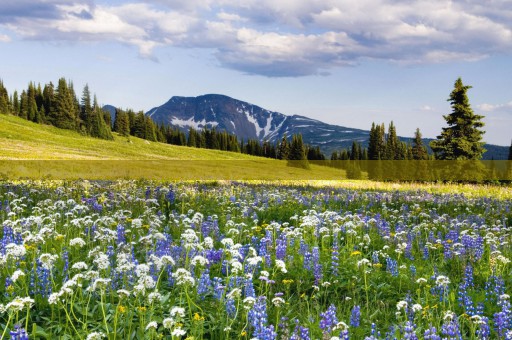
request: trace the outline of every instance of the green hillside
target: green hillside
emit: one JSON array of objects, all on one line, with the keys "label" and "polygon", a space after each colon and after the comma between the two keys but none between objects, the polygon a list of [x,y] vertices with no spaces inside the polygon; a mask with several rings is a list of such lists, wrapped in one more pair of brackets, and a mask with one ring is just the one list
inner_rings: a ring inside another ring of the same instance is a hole
[{"label": "green hillside", "polygon": [[201,160],[208,160],[259,159],[261,158],[238,153],[227,152],[170,145],[156,142],[151,142],[131,136],[127,138],[115,134],[115,141],[109,141],[83,136],[76,132],[69,130],[59,129],[52,126],[37,124],[14,116],[0,115],[0,159],[99,159],[104,160],[151,159],[170,160],[174,159]]},{"label": "green hillside", "polygon": [[344,171],[323,166],[313,165],[307,170],[296,167],[290,167],[287,162],[232,152],[186,147],[146,141],[132,136],[128,138],[114,134],[114,140],[110,141],[83,136],[76,132],[38,124],[14,116],[0,115],[0,176],[11,178],[26,177],[73,178],[80,177],[110,179],[117,176],[133,178],[146,177],[168,179],[258,179],[266,180],[285,179],[339,179],[344,177]]}]

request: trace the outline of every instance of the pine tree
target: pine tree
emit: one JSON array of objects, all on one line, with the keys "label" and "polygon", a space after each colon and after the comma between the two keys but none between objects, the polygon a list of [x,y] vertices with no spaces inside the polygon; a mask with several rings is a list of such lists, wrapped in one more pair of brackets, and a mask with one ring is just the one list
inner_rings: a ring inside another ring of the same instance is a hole
[{"label": "pine tree", "polygon": [[388,132],[386,141],[385,152],[385,159],[389,160],[393,160],[400,159],[400,146],[396,131],[396,129],[393,123],[393,121],[391,121],[388,128]]},{"label": "pine tree", "polygon": [[442,132],[435,140],[430,143],[431,147],[434,152],[436,159],[445,160],[474,160],[481,159],[483,154],[486,150],[483,147],[482,136],[485,132],[481,129],[485,124],[482,122],[483,116],[474,114],[469,103],[467,92],[471,87],[463,84],[461,78],[458,78],[454,85],[454,90],[452,91],[448,100],[451,104],[452,112],[448,115],[443,116],[449,127],[442,128]]},{"label": "pine tree", "polygon": [[120,109],[116,108],[115,115],[114,127],[114,131],[118,133],[122,136],[126,136],[126,137],[130,135],[129,121],[128,116],[126,112]]},{"label": "pine tree", "polygon": [[302,136],[301,134],[294,134],[292,137],[292,141],[290,145],[289,153],[288,158],[290,160],[307,160],[306,156],[305,149],[303,141]]},{"label": "pine tree", "polygon": [[290,148],[287,138],[286,133],[285,133],[282,138],[277,149],[277,158],[283,160],[284,160],[288,159]]},{"label": "pine tree", "polygon": [[12,112],[15,116],[19,116],[20,106],[19,100],[18,93],[17,91],[14,91],[12,98]]},{"label": "pine tree", "polygon": [[50,114],[50,122],[55,126],[61,128],[74,130],[76,127],[77,119],[75,98],[74,97],[74,91],[69,87],[64,78],[60,78],[58,84],[55,97],[55,109]]},{"label": "pine tree", "polygon": [[91,95],[89,90],[88,83],[84,87],[81,100],[81,108],[79,117],[80,119],[80,126],[81,130],[85,133],[89,133],[93,128],[91,124],[93,123],[94,119],[92,116],[92,111],[93,111]]},{"label": "pine tree", "polygon": [[412,158],[415,160],[424,160],[428,159],[428,155],[425,147],[423,144],[422,135],[419,128],[417,128],[415,132],[415,136],[413,140],[412,153]]},{"label": "pine tree", "polygon": [[156,131],[155,126],[152,120],[149,116],[145,116],[143,111],[142,111],[138,113],[141,114],[144,118],[144,139],[148,140],[149,141],[157,141]]},{"label": "pine tree", "polygon": [[0,113],[5,114],[6,114],[10,113],[9,102],[9,96],[6,88],[5,88],[2,80],[0,80]]},{"label": "pine tree", "polygon": [[50,117],[52,113],[55,109],[55,95],[54,86],[52,82],[49,82],[51,83],[45,85],[42,93],[43,101],[42,106],[43,104],[45,115],[46,113],[46,119],[47,121],[49,116]]}]

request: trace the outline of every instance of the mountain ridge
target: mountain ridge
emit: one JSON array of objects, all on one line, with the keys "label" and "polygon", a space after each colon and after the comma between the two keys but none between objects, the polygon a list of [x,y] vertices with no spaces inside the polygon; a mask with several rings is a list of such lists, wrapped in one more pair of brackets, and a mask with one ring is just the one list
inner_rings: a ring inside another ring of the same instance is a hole
[{"label": "mountain ridge", "polygon": [[[175,126],[185,132],[191,127],[196,129],[213,128],[235,134],[240,140],[255,139],[261,141],[278,142],[285,134],[289,137],[294,134],[300,133],[303,137],[304,142],[314,147],[318,146],[327,158],[335,151],[351,147],[353,141],[357,141],[366,147],[369,140],[369,131],[326,123],[319,120],[299,115],[288,115],[275,111],[271,111],[254,104],[230,97],[226,95],[210,93],[194,97],[180,96],[173,96],[162,105],[154,107],[145,113],[157,123]],[[489,144],[484,145],[487,151],[482,159],[506,159],[508,155],[508,147]],[[406,137],[400,136],[400,140],[407,142],[412,142],[413,137]],[[115,106],[108,106],[108,111],[115,115]],[[427,146],[432,139],[424,138],[424,142]]]}]

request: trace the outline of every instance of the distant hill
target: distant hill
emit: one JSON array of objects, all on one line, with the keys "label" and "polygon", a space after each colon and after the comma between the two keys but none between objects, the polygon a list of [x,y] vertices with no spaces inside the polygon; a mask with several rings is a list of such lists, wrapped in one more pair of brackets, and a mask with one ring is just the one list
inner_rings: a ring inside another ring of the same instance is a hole
[{"label": "distant hill", "polygon": [[[285,134],[289,137],[293,134],[301,133],[305,143],[319,147],[328,158],[333,151],[338,151],[343,148],[349,148],[354,140],[360,142],[364,146],[368,146],[369,131],[347,127],[329,124],[303,116],[295,115],[289,116],[278,112],[270,111],[255,105],[223,95],[215,94],[208,94],[196,97],[183,97],[175,96],[163,105],[151,109],[145,114],[152,118],[155,122],[178,127],[186,132],[191,127],[196,129],[209,128],[215,128],[219,130],[225,130],[238,136],[239,139],[255,139],[261,141],[267,140],[273,142],[281,139]],[[506,159],[508,155],[508,147],[492,145],[484,146],[488,150],[484,155],[484,159]],[[103,107],[110,112],[116,112],[113,106]],[[411,137],[400,137],[400,139],[407,142],[411,141]],[[432,139],[424,139],[426,146]]]}]

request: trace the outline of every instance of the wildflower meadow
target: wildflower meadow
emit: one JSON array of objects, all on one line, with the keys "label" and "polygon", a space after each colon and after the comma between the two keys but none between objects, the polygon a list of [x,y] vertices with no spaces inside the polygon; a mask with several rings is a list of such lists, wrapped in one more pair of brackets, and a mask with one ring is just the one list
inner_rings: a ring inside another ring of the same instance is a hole
[{"label": "wildflower meadow", "polygon": [[512,201],[508,199],[421,191],[374,190],[243,183],[169,183],[140,181],[88,182],[37,181],[37,182],[0,182],[0,339],[432,339],[512,339],[511,277],[512,236]]}]

